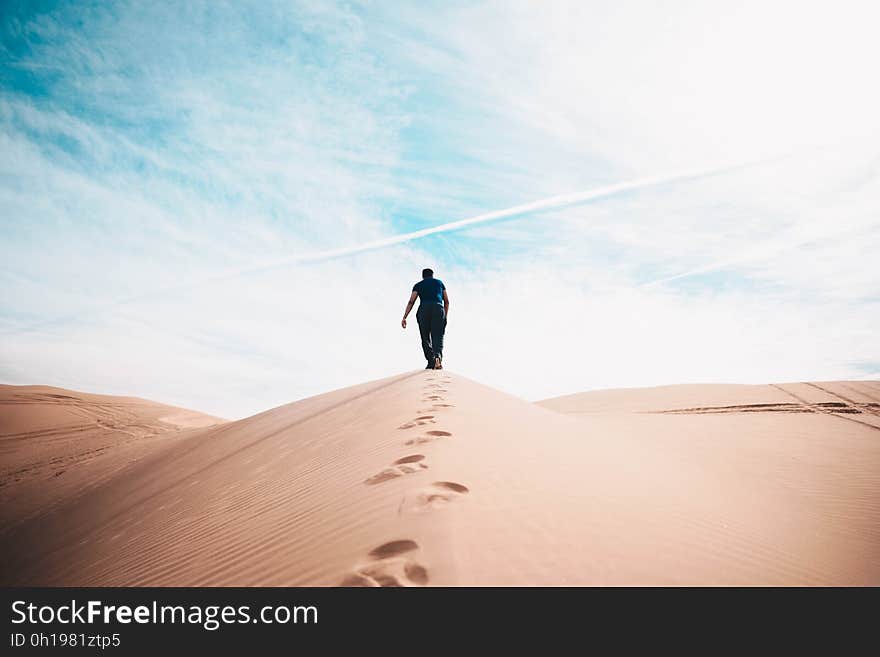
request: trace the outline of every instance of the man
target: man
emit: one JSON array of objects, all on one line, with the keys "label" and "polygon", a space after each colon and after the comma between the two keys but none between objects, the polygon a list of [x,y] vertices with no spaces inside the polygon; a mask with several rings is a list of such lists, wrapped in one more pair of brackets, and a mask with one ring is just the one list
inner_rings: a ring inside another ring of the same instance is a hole
[{"label": "man", "polygon": [[449,300],[444,284],[440,280],[433,277],[433,271],[427,268],[422,271],[422,280],[414,285],[401,324],[402,328],[407,328],[407,317],[411,310],[417,297],[421,300],[416,315],[419,327],[424,355],[427,361],[426,369],[442,369],[443,340],[448,316]]}]

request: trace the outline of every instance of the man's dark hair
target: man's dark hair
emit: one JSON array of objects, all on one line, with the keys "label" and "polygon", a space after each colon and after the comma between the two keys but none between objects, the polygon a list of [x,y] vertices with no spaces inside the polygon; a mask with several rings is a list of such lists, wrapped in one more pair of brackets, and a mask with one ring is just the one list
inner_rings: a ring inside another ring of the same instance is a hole
[{"label": "man's dark hair", "polygon": [[433,277],[434,272],[433,271],[433,270],[429,268],[425,268],[422,272],[422,277],[424,278],[428,278]]}]

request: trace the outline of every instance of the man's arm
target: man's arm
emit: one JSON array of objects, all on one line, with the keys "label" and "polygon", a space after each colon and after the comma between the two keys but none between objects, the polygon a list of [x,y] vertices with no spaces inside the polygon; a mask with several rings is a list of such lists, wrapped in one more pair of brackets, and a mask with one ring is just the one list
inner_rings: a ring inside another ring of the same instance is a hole
[{"label": "man's arm", "polygon": [[445,287],[443,291],[444,313],[445,317],[448,322],[449,305],[450,305],[448,294]]},{"label": "man's arm", "polygon": [[[407,326],[407,316],[411,311],[418,295],[417,291],[412,291],[411,296],[406,307],[403,317],[401,321],[401,325],[404,330]],[[445,291],[444,296],[445,298]]]}]

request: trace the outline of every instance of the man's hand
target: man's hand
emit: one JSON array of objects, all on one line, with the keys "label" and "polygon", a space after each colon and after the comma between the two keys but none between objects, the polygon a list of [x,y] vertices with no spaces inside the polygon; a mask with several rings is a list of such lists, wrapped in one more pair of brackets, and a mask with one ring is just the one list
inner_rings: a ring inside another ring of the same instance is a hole
[{"label": "man's hand", "polygon": [[404,313],[403,318],[401,321],[401,325],[404,330],[407,326],[407,322],[406,318],[412,309],[416,299],[418,297],[418,293],[414,290],[412,292]]}]

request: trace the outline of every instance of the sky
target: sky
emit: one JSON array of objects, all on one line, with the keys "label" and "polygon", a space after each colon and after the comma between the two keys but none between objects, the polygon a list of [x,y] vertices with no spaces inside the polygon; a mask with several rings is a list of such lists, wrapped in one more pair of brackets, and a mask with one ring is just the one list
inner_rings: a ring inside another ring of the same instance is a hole
[{"label": "sky", "polygon": [[444,360],[448,369],[529,400],[594,389],[702,382],[755,383],[880,377],[880,85],[876,84],[880,11],[876,2],[743,1],[356,2],[1,1],[0,6],[0,382],[140,396],[234,419],[319,393],[425,366],[414,320],[404,332],[399,324],[410,290],[426,266],[445,282],[451,301]]}]

